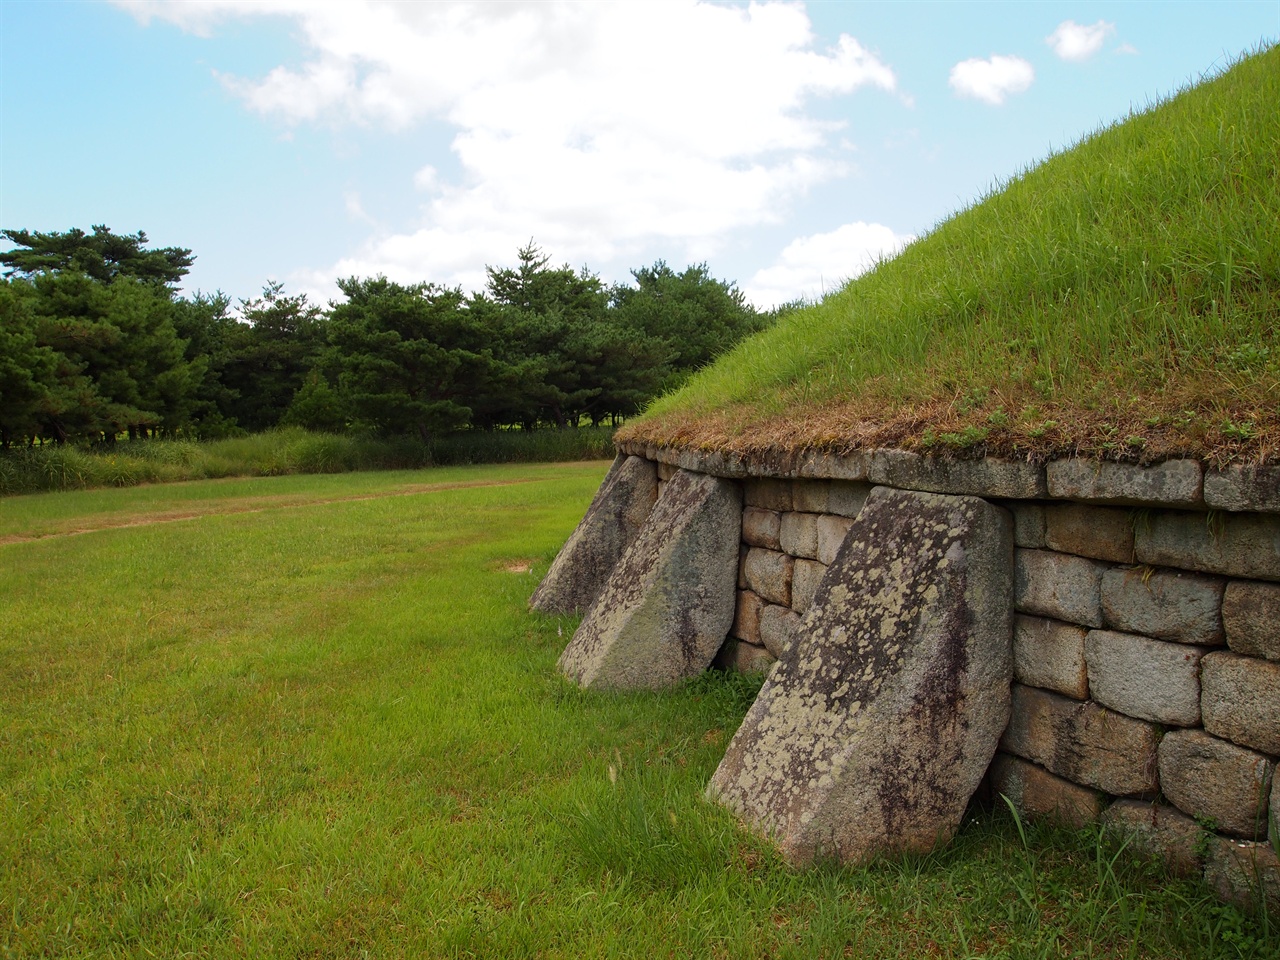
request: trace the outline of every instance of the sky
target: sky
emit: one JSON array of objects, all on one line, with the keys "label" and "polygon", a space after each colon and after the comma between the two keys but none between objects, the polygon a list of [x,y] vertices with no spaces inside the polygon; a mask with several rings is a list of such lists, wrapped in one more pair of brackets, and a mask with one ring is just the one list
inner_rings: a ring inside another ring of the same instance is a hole
[{"label": "sky", "polygon": [[1,0],[0,5],[0,228],[51,231],[105,224],[121,234],[145,230],[152,245],[190,247],[198,258],[182,289],[252,299],[271,280],[322,303],[338,296],[335,278],[384,274],[394,280],[483,288],[486,266],[509,267],[531,239],[559,264],[588,269],[610,283],[629,281],[630,270],[663,260],[676,269],[701,262],[761,307],[825,294],[1047,156],[1280,38],[1280,2],[756,2],[389,2],[385,0]]}]

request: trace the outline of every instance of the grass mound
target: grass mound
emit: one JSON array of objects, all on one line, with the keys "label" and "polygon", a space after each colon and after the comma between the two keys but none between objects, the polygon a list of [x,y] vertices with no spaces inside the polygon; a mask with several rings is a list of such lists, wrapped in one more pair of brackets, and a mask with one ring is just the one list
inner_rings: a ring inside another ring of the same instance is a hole
[{"label": "grass mound", "polygon": [[620,431],[618,438],[744,452],[813,447],[835,450],[889,446],[966,456],[994,454],[1040,460],[1073,453],[1147,462],[1181,455],[1219,462],[1274,457],[1280,444],[1280,47],[1274,46],[1242,59],[1223,74],[1099,132],[1024,174],[820,303],[787,316],[773,328],[745,342]]}]

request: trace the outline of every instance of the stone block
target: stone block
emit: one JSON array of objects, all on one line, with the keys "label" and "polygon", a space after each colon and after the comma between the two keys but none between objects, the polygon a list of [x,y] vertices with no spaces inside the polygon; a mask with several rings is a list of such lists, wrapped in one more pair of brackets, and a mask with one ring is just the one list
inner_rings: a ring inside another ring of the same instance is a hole
[{"label": "stone block", "polygon": [[660,499],[664,491],[667,482],[659,479],[657,483],[657,498]]},{"label": "stone block", "polygon": [[1047,524],[1044,504],[1014,502],[1007,505],[1014,517],[1014,534],[1016,547],[1023,548],[1040,549],[1045,547],[1045,542]]},{"label": "stone block", "polygon": [[1157,571],[1141,567],[1113,569],[1104,574],[1102,585],[1103,614],[1109,626],[1162,639],[1201,645],[1222,645],[1224,638],[1221,610],[1225,581],[1220,578],[1180,571]]},{"label": "stone block", "polygon": [[558,661],[560,671],[583,687],[640,688],[659,689],[700,673],[709,666],[733,622],[736,604],[734,577],[743,509],[738,484],[711,476],[682,471],[675,475],[638,536],[619,560],[598,599],[586,615]]},{"label": "stone block", "polygon": [[1039,615],[1092,627],[1103,627],[1101,596],[1101,578],[1109,566],[1098,561],[1045,550],[1017,549],[1015,553],[1015,605],[1019,612]]},{"label": "stone block", "polygon": [[1226,641],[1233,652],[1280,662],[1280,585],[1255,581],[1232,581],[1227,584],[1224,595],[1222,613]]},{"label": "stone block", "polygon": [[664,482],[668,481],[674,476],[678,469],[674,464],[659,462],[657,465],[657,473],[659,481]]},{"label": "stone block", "polygon": [[792,484],[792,509],[798,512],[819,513],[827,512],[831,485],[829,481],[821,480],[795,480]]},{"label": "stone block", "polygon": [[1013,655],[1015,681],[1025,685],[1049,689],[1079,700],[1088,699],[1088,678],[1085,656],[1085,639],[1088,632],[1085,628],[1046,618],[1018,615],[1015,621]]},{"label": "stone block", "polygon": [[752,547],[748,549],[743,565],[743,570],[745,586],[769,602],[784,605],[790,605],[793,562],[793,558],[785,553]]},{"label": "stone block", "polygon": [[1280,755],[1280,663],[1242,656],[1221,650],[1203,658],[1201,676],[1203,721],[1205,729],[1212,734],[1272,755]]},{"label": "stone block", "polygon": [[822,515],[817,518],[817,561],[829,565],[834,559],[843,543],[848,531],[855,521],[845,517],[833,515]]},{"label": "stone block", "polygon": [[865,482],[855,482],[833,481],[829,490],[827,512],[836,515],[851,518],[856,518],[863,506],[872,488],[872,484]]},{"label": "stone block", "polygon": [[743,483],[743,498],[746,505],[780,512],[792,510],[792,490],[790,481],[771,478],[746,479]]},{"label": "stone block", "polygon": [[1174,730],[1165,735],[1159,746],[1159,769],[1161,788],[1165,797],[1182,811],[1194,817],[1210,820],[1217,830],[1250,839],[1265,837],[1267,829],[1267,805],[1274,764],[1263,755],[1212,736],[1202,730]]},{"label": "stone block", "polygon": [[1147,860],[1157,861],[1175,876],[1188,877],[1200,875],[1203,867],[1203,850],[1209,835],[1199,824],[1172,807],[1144,801],[1124,799],[1115,802],[1102,814],[1101,821],[1108,829],[1127,840],[1125,850]]},{"label": "stone block", "polygon": [[881,488],[873,491],[807,612],[795,647],[775,667],[731,743],[707,793],[734,810],[754,828],[775,838],[787,860],[800,864],[823,856],[858,862],[879,854],[929,850],[951,838],[988,766],[1008,714],[1012,626],[1010,564],[1012,533],[1009,514],[977,498],[936,496]]},{"label": "stone block", "polygon": [[739,552],[738,569],[736,585],[739,590],[748,589],[746,577],[746,560],[750,549],[747,545],[739,543]]},{"label": "stone block", "polygon": [[771,668],[775,660],[763,646],[751,643],[735,637],[729,637],[716,655],[712,665],[718,669],[740,673],[765,673]]},{"label": "stone block", "polygon": [[1049,819],[1078,829],[1098,820],[1104,805],[1103,799],[1096,791],[1056,776],[1034,764],[1006,753],[997,753],[990,769],[989,780],[993,791],[1008,798],[1022,816],[1032,819]]},{"label": "stone block", "polygon": [[1135,533],[1135,558],[1140,563],[1181,568],[1248,579],[1280,581],[1280,515],[1262,514],[1204,514],[1168,511],[1160,511],[1138,524]]},{"label": "stone block", "polygon": [[1204,497],[1206,505],[1214,509],[1231,511],[1280,512],[1280,463],[1265,464],[1231,465],[1221,471],[1207,470],[1204,481]]},{"label": "stone block", "polygon": [[1045,546],[1055,551],[1120,563],[1133,563],[1134,530],[1130,510],[1079,504],[1045,505]]},{"label": "stone block", "polygon": [[562,548],[529,602],[530,608],[547,613],[565,613],[587,611],[604,589],[612,571],[628,547],[635,541],[654,507],[657,497],[658,472],[655,464],[639,457],[619,455],[611,466],[584,517]]},{"label": "stone block", "polygon": [[1223,837],[1214,837],[1208,844],[1204,876],[1206,883],[1220,899],[1233,904],[1247,912],[1256,914],[1265,911],[1269,916],[1280,919],[1280,858],[1273,847],[1266,843],[1242,842]]},{"label": "stone block", "polygon": [[769,604],[762,609],[759,625],[760,642],[775,659],[782,659],[792,644],[801,623],[801,617],[792,608]]},{"label": "stone block", "polygon": [[814,560],[800,559],[795,561],[793,571],[791,608],[800,614],[804,614],[810,606],[821,581],[827,570],[827,565]]},{"label": "stone block", "polygon": [[817,525],[818,515],[810,513],[787,512],[781,515],[780,538],[782,551],[794,557],[816,559],[818,554],[818,536]]},{"label": "stone block", "polygon": [[1200,694],[1199,665],[1208,648],[1160,641],[1133,634],[1093,629],[1088,634],[1085,647],[1090,689],[1093,699],[1103,705],[1131,717],[1177,726],[1194,726],[1200,723]]},{"label": "stone block", "polygon": [[766,604],[760,596],[749,590],[738,590],[735,615],[730,632],[732,636],[750,643],[761,644],[760,635],[760,614]]},{"label": "stone block", "polygon": [[1079,702],[1046,691],[1015,684],[1013,688],[1011,719],[1001,741],[1002,750],[1037,763],[1059,776],[1120,796],[1154,793],[1157,787],[1156,768],[1157,728],[1153,725],[1106,709],[1092,702]]},{"label": "stone block", "polygon": [[1197,506],[1202,503],[1202,468],[1198,462],[1190,460],[1172,460],[1153,466],[1145,467],[1128,464],[1072,458],[1051,462],[1046,469],[1049,496],[1060,499],[1131,505]]},{"label": "stone block", "polygon": [[775,511],[749,506],[744,509],[743,519],[742,538],[747,545],[762,547],[772,550],[781,550],[780,534],[781,514]]},{"label": "stone block", "polygon": [[894,449],[880,449],[872,452],[867,478],[873,483],[909,490],[1013,499],[1033,499],[1045,497],[1047,491],[1043,468],[1024,461],[1009,461],[992,458],[965,460],[920,455],[912,452]]}]

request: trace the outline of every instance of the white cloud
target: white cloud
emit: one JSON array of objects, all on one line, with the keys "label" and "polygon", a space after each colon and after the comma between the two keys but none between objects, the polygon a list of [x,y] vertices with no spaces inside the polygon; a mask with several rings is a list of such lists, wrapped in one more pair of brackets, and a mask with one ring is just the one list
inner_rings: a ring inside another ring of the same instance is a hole
[{"label": "white cloud", "polygon": [[1083,61],[1095,55],[1102,47],[1107,37],[1116,31],[1114,23],[1101,20],[1091,25],[1083,25],[1068,20],[1059,24],[1055,30],[1046,40],[1058,57],[1068,61]]},{"label": "white cloud", "polygon": [[749,301],[762,309],[800,298],[815,300],[840,287],[848,280],[868,270],[883,258],[892,257],[916,238],[912,235],[899,235],[885,225],[853,222],[829,232],[798,238],[784,248],[774,265],[758,271],[743,290]]},{"label": "white cloud", "polygon": [[1123,42],[1116,48],[1115,53],[1122,55],[1138,55],[1139,51],[1135,46],[1127,42]]},{"label": "white cloud", "polygon": [[986,60],[974,58],[957,63],[950,72],[949,83],[959,96],[976,99],[995,105],[1003,104],[1009,94],[1025,92],[1031,85],[1035,76],[1033,67],[1028,61],[1016,56],[994,55]]},{"label": "white cloud", "polygon": [[224,85],[256,112],[290,124],[371,125],[403,130],[425,120],[445,121],[457,130],[451,146],[462,171],[454,181],[439,176],[437,158],[427,158],[411,186],[430,195],[417,227],[399,235],[372,239],[338,271],[370,270],[457,282],[504,258],[532,236],[559,259],[595,263],[655,245],[705,258],[734,230],[781,220],[793,198],[848,170],[830,143],[844,126],[805,113],[808,99],[871,87],[896,93],[896,75],[873,53],[845,34],[833,48],[817,51],[806,13],[795,3],[765,2],[742,7],[686,1],[658,3],[411,3],[205,0],[116,0],[143,23],[155,17],[206,34],[231,17],[273,15],[292,19],[307,47],[302,66],[279,66],[259,78],[219,76]]}]

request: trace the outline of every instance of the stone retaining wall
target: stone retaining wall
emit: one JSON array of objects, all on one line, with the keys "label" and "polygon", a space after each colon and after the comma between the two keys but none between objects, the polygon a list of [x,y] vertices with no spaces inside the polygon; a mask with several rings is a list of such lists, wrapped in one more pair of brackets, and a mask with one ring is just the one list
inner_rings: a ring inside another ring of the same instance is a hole
[{"label": "stone retaining wall", "polygon": [[1246,904],[1261,895],[1280,910],[1280,787],[1271,789],[1280,749],[1280,467],[1206,471],[1195,461],[1171,461],[1149,468],[1066,459],[1043,466],[1001,461],[943,461],[900,451],[877,451],[846,457],[816,454],[753,461],[695,451],[623,446],[623,451],[657,463],[658,493],[679,468],[741,481],[743,505],[736,614],[716,664],[731,670],[763,670],[784,655],[824,573],[874,485],[983,497],[1011,511],[1015,528],[1012,716],[987,776],[990,788],[1006,795],[1028,816],[1053,816],[1074,825],[1100,821],[1132,833],[1134,850],[1159,857],[1177,873],[1201,873],[1220,896]]}]

